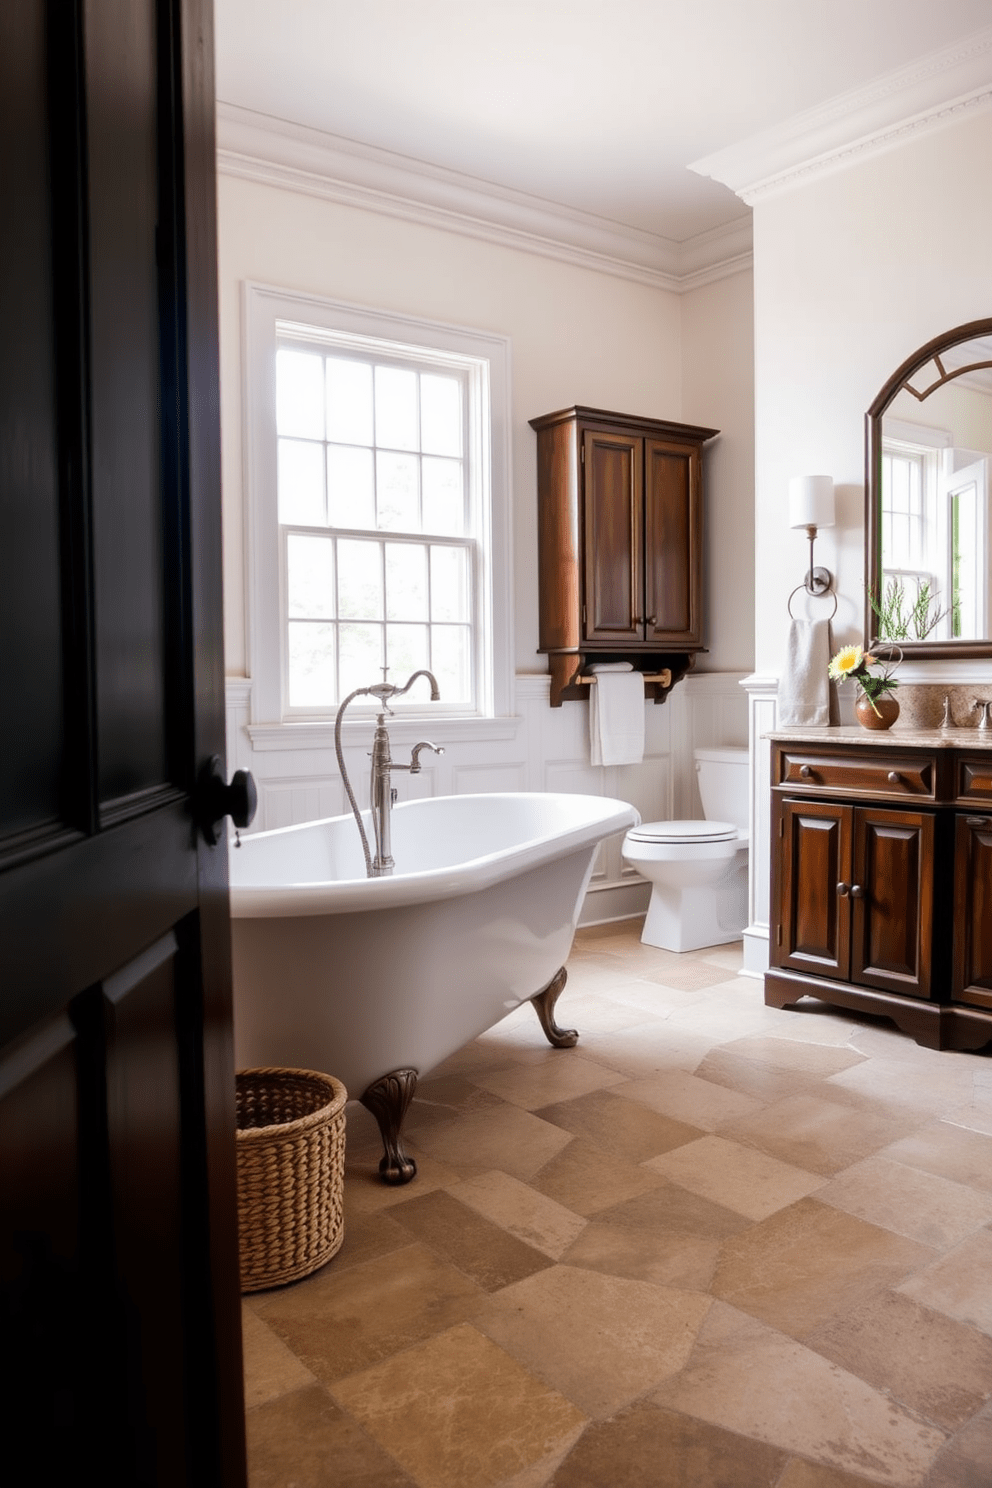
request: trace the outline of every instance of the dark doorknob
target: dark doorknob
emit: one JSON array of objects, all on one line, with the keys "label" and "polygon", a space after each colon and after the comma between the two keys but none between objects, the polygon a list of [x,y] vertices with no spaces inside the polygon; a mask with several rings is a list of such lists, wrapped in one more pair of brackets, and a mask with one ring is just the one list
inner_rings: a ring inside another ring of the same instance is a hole
[{"label": "dark doorknob", "polygon": [[229,784],[224,782],[219,755],[214,755],[206,762],[199,774],[195,798],[195,817],[208,845],[215,845],[218,841],[218,829],[225,816],[230,816],[235,826],[241,828],[249,826],[255,815],[257,807],[257,790],[253,777],[248,771],[240,770],[235,772]]}]

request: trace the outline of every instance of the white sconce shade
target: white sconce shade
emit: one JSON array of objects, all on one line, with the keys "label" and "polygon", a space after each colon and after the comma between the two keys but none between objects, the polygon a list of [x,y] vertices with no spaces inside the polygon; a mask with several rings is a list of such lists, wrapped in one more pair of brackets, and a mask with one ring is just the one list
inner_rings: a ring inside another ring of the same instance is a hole
[{"label": "white sconce shade", "polygon": [[835,500],[833,478],[823,475],[794,476],[789,482],[789,523],[791,528],[828,527],[835,525]]}]

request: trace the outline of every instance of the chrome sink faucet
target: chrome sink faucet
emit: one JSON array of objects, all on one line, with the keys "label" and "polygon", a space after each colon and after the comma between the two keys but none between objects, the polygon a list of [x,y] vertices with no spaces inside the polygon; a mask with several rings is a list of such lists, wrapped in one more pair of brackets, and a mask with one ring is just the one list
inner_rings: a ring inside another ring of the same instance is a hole
[{"label": "chrome sink faucet", "polygon": [[[391,772],[400,769],[415,775],[421,771],[420,754],[426,748],[440,755],[444,753],[444,748],[424,739],[413,747],[409,765],[392,761],[388,733],[385,725],[386,713],[392,713],[389,701],[407,692],[419,677],[424,676],[430,681],[432,702],[439,700],[440,694],[436,678],[428,669],[420,669],[412,674],[403,687],[385,681],[366,688],[355,689],[340,705],[335,719],[335,745],[339,769],[360,834],[368,877],[389,876],[395,865],[391,852],[391,808],[397,796],[391,782]],[[351,702],[359,696],[372,696],[378,700],[382,710],[378,714],[371,756],[370,811],[376,850],[373,857],[357,803],[346,770],[341,741],[341,730],[344,713]]]}]

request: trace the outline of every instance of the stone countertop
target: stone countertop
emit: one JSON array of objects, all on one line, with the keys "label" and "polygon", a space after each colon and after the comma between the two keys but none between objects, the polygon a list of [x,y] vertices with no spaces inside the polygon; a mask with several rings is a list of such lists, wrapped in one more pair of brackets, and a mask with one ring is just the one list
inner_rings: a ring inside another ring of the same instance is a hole
[{"label": "stone countertop", "polygon": [[856,724],[815,728],[786,728],[770,731],[761,737],[777,742],[811,745],[836,743],[888,749],[897,748],[948,749],[992,751],[992,730],[980,730],[976,728],[944,728],[924,729],[895,726],[887,730],[866,729]]}]

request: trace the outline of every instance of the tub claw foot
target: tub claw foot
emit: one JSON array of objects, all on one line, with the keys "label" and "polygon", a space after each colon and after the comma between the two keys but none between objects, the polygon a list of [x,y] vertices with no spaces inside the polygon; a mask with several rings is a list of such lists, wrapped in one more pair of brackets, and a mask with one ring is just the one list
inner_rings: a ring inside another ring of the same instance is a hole
[{"label": "tub claw foot", "polygon": [[530,999],[535,1008],[543,1030],[549,1042],[556,1048],[572,1048],[579,1040],[578,1030],[569,1030],[558,1027],[553,1016],[556,1003],[565,986],[567,975],[566,969],[562,966],[546,987]]},{"label": "tub claw foot", "polygon": [[395,1186],[406,1184],[415,1177],[417,1171],[416,1162],[403,1151],[400,1138],[401,1126],[416,1087],[418,1075],[415,1069],[403,1069],[390,1072],[371,1084],[360,1097],[360,1102],[374,1115],[379,1127],[385,1152],[378,1169],[383,1182]]}]

